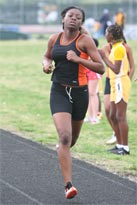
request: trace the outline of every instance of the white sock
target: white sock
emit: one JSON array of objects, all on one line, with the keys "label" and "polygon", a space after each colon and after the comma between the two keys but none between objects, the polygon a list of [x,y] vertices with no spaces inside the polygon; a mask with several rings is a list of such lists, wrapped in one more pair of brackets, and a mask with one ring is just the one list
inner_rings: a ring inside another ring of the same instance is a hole
[{"label": "white sock", "polygon": [[116,144],[116,146],[119,150],[119,148],[123,148],[123,145],[119,144]]},{"label": "white sock", "polygon": [[128,153],[129,151],[129,147],[127,145],[123,145],[124,151],[125,149]]}]

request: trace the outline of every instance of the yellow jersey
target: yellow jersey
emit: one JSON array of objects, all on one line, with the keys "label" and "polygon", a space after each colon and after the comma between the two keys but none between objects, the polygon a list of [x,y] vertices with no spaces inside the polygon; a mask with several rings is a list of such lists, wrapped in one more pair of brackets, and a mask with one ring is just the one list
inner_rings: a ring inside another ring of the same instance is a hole
[{"label": "yellow jersey", "polygon": [[127,53],[125,48],[123,44],[121,43],[123,42],[119,42],[114,44],[113,43],[112,48],[109,56],[109,60],[114,64],[116,60],[120,60],[122,61],[120,71],[118,74],[115,74],[109,67],[109,78],[112,79],[118,78],[124,76],[128,75],[129,69],[128,62]]}]

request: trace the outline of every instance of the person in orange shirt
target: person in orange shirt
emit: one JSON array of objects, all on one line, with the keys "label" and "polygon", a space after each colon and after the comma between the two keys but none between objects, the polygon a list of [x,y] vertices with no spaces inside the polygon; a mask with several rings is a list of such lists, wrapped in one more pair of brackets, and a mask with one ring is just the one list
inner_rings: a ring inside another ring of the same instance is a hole
[{"label": "person in orange shirt", "polygon": [[125,21],[126,19],[125,14],[122,9],[119,9],[116,13],[114,17],[114,23],[118,25],[122,28],[122,31],[124,29]]}]

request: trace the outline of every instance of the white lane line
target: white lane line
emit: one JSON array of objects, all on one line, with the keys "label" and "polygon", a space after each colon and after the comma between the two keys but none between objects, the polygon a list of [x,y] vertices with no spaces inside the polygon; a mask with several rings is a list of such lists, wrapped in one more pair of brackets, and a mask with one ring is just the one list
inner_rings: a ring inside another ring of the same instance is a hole
[{"label": "white lane line", "polygon": [[38,204],[39,205],[45,205],[37,200],[38,199],[33,198],[24,192],[12,185],[5,181],[1,179],[0,180],[3,184],[7,186],[11,189],[12,189],[17,192],[24,196],[30,200]]}]

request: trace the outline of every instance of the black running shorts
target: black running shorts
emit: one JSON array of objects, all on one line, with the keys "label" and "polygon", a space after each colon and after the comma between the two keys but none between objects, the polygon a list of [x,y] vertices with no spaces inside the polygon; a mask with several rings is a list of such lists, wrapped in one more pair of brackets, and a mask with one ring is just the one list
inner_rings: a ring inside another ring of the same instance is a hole
[{"label": "black running shorts", "polygon": [[68,87],[60,85],[61,84],[55,83],[53,81],[50,94],[50,107],[52,115],[59,112],[66,112],[71,114],[72,115],[72,119],[77,121],[82,120],[84,119],[87,111],[88,103],[88,89],[87,85],[83,87],[73,88]]},{"label": "black running shorts", "polygon": [[106,79],[105,84],[104,95],[110,94],[110,80],[107,76]]}]

